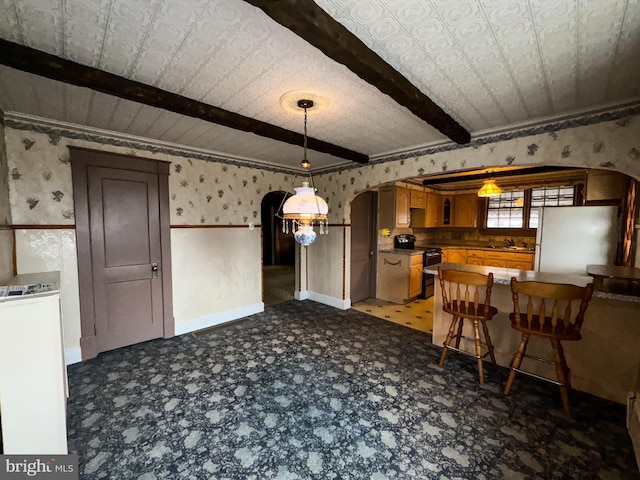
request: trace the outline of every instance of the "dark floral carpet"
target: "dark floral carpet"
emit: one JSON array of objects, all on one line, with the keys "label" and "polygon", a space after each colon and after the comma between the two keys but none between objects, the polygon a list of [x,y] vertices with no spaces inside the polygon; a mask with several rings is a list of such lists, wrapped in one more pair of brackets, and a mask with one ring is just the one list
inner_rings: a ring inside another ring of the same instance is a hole
[{"label": "dark floral carpet", "polygon": [[98,358],[70,367],[69,448],[80,457],[80,478],[87,479],[373,479],[636,479],[640,478],[625,425],[624,406],[574,391],[571,395],[574,421],[565,420],[556,386],[519,375],[509,397],[502,395],[507,369],[486,367],[486,385],[478,385],[475,359],[451,353],[443,370],[436,365],[441,348],[432,345],[429,335],[352,310],[342,311],[312,302],[290,301],[271,307],[241,323],[200,336],[190,334],[168,340],[157,340],[101,354]]}]

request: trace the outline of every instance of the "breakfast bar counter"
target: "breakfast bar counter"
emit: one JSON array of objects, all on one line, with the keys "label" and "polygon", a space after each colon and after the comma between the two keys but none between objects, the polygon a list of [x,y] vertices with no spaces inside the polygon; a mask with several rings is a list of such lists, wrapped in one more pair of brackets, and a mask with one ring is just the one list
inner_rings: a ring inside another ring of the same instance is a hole
[{"label": "breakfast bar counter", "polygon": [[[640,362],[640,297],[607,292],[595,291],[586,313],[580,341],[562,343],[570,370],[572,388],[620,403],[626,403],[627,393],[635,389]],[[537,281],[553,283],[566,283],[583,286],[593,281],[593,277],[539,272],[495,267],[450,263],[443,263],[425,268],[425,272],[438,276],[438,267],[488,274],[492,272],[495,277],[490,303],[498,309],[498,313],[488,324],[498,365],[508,368],[520,342],[520,334],[511,328],[508,316],[513,309],[513,304],[510,283],[513,276],[519,281]],[[452,318],[442,310],[442,293],[438,279],[435,288],[433,315],[433,343],[442,346]],[[549,342],[540,338],[532,338],[526,353],[551,359],[551,350]],[[554,367],[525,359],[522,368],[540,375],[555,378]],[[465,325],[464,336],[473,337],[470,325]],[[486,367],[487,382],[491,382],[491,367]],[[472,350],[473,345],[460,345]]]}]

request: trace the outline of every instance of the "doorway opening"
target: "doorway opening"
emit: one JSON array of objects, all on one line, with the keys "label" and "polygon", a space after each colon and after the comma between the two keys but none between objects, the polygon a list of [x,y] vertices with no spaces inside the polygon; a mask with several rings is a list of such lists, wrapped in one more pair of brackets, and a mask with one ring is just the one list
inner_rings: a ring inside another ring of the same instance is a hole
[{"label": "doorway opening", "polygon": [[263,232],[263,301],[266,306],[273,305],[294,299],[295,281],[295,241],[292,235],[287,235],[282,232],[282,219],[275,216],[287,193],[280,191],[266,193],[261,204],[261,220]]}]

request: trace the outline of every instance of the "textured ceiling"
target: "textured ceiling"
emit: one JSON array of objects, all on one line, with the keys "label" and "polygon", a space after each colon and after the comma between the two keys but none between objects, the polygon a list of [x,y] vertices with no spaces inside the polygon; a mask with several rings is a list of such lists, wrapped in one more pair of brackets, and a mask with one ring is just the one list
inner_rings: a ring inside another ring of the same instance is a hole
[{"label": "textured ceiling", "polygon": [[[308,90],[330,99],[329,108],[309,117],[309,135],[374,157],[450,141],[400,105],[243,0],[0,0],[0,38],[42,51],[297,132],[302,132],[302,117],[284,110],[278,99],[291,90]],[[319,5],[474,135],[638,101],[640,97],[640,0],[315,0]],[[295,167],[301,159],[301,148],[240,131],[0,66],[0,108],[6,112],[17,112],[169,142],[259,162]],[[315,169],[348,161],[313,151],[308,155]]]}]

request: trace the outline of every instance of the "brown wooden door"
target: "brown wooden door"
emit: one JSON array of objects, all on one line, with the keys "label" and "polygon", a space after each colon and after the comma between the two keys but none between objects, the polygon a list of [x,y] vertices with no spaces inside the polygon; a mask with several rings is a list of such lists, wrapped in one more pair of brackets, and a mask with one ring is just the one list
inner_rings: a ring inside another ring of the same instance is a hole
[{"label": "brown wooden door", "polygon": [[351,304],[375,296],[375,260],[374,253],[376,249],[375,242],[376,227],[375,220],[377,199],[375,192],[364,192],[353,200],[351,208]]},{"label": "brown wooden door", "polygon": [[81,323],[81,335],[80,342],[83,360],[95,357],[100,352],[160,337],[168,338],[174,336],[174,325],[171,286],[171,264],[168,179],[169,163],[165,162],[74,147],[70,147],[74,192]]},{"label": "brown wooden door", "polygon": [[156,174],[89,166],[88,171],[88,183],[90,226],[96,320],[96,335],[101,351],[109,350],[163,336],[162,293],[162,282],[159,272],[162,267],[161,256],[158,190],[158,178]]}]

